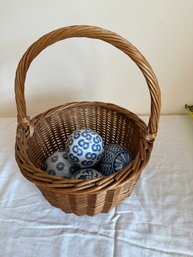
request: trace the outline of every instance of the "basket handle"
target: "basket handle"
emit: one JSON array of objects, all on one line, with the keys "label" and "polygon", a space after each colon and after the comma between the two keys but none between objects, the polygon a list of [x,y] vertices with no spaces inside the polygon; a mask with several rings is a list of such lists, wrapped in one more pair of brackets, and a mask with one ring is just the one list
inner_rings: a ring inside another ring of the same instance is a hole
[{"label": "basket handle", "polygon": [[15,93],[16,103],[18,115],[18,123],[23,125],[25,127],[30,126],[31,122],[29,117],[27,116],[25,96],[24,94],[25,84],[26,75],[29,67],[34,58],[43,50],[49,46],[61,40],[69,38],[78,37],[85,37],[90,38],[99,39],[111,44],[129,56],[137,65],[142,72],[146,80],[149,89],[151,100],[151,111],[148,126],[148,130],[146,136],[147,140],[152,141],[156,136],[160,113],[161,99],[161,95],[157,79],[151,67],[147,61],[139,51],[129,42],[116,33],[94,26],[78,25],[57,29],[43,36],[31,45],[24,54],[19,63],[16,71],[15,84]]}]

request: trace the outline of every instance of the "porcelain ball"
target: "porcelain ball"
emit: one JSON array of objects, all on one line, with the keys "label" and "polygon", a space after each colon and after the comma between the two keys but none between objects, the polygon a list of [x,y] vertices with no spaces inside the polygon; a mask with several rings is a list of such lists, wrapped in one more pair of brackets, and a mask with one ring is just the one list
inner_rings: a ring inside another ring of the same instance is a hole
[{"label": "porcelain ball", "polygon": [[80,169],[80,167],[79,165],[74,163],[69,160],[66,152],[64,151],[56,151],[50,156],[48,158],[45,163],[45,167],[44,167],[46,172],[51,175],[60,176],[66,178],[71,178],[71,177],[76,171]]},{"label": "porcelain ball", "polygon": [[77,164],[82,168],[86,168],[91,167],[101,160],[103,151],[104,151],[104,143],[102,137],[96,132],[90,129],[86,128],[84,129],[80,129],[73,132],[68,138],[65,145],[65,149],[67,153],[69,159],[73,162]]},{"label": "porcelain ball", "polygon": [[103,156],[101,160],[98,164],[99,170],[106,176],[111,175],[116,172],[122,169],[128,165],[132,160],[132,155],[127,148],[124,147],[118,144],[110,144],[105,146]]},{"label": "porcelain ball", "polygon": [[82,169],[78,171],[72,175],[71,179],[81,179],[88,180],[96,178],[103,176],[104,175],[100,172],[92,168],[84,168],[86,169]]}]

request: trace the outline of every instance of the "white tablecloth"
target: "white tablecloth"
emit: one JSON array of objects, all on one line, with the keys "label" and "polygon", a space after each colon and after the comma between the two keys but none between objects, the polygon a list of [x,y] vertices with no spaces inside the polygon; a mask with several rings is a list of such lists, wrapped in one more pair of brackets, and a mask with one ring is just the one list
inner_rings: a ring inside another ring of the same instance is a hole
[{"label": "white tablecloth", "polygon": [[161,116],[158,136],[155,143],[150,162],[143,172],[131,196],[107,214],[102,214],[92,217],[85,216],[79,217],[73,214],[66,214],[59,209],[53,207],[44,199],[39,190],[22,176],[15,161],[14,152],[16,119],[12,118],[0,119],[0,257],[83,257],[151,257],[168,256],[185,257],[193,256],[193,120],[186,115]]}]

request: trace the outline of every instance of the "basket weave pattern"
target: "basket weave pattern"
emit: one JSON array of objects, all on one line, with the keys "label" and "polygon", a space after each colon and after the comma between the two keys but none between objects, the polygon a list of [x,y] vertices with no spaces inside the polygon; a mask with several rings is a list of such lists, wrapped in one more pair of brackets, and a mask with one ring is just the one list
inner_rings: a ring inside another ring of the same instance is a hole
[{"label": "basket weave pattern", "polygon": [[[154,141],[157,131],[160,112],[160,92],[157,80],[150,66],[146,60],[136,48],[125,39],[115,33],[106,30],[98,27],[78,25],[59,29],[49,33],[37,40],[26,52],[23,56],[17,68],[15,83],[15,91],[18,116],[18,125],[16,135],[16,160],[21,171],[24,176],[38,187],[44,196],[52,205],[62,209],[67,213],[74,213],[78,215],[88,215],[92,216],[103,212],[107,212],[112,208],[118,205],[125,197],[129,196],[139,177],[150,157]],[[111,103],[95,102],[75,102],[62,105],[51,109],[32,118],[27,115],[26,105],[24,91],[26,74],[29,67],[34,58],[44,49],[55,42],[72,37],[85,37],[103,40],[113,45],[121,50],[129,56],[138,66],[144,75],[150,92],[151,100],[151,111],[148,126],[135,114],[125,109]],[[43,165],[48,156],[59,149],[64,149],[64,144],[68,136],[76,129],[86,128],[85,127],[91,128],[99,133],[107,144],[112,143],[120,144],[128,148],[132,152],[134,159],[126,168],[110,176],[89,180],[72,180],[54,176],[48,174],[43,171]]]}]

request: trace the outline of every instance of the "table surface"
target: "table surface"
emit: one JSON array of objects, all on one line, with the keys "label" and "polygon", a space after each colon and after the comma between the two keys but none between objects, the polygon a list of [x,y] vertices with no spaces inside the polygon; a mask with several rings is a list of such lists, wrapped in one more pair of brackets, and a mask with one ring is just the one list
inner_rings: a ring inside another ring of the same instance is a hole
[{"label": "table surface", "polygon": [[[79,257],[95,256],[106,257],[133,257],[160,256],[169,257],[173,256],[180,257],[186,257],[193,256],[193,129],[193,121],[189,115],[169,115],[161,116],[158,135],[156,139],[150,161],[144,170],[131,195],[107,214],[99,214],[93,217],[83,216],[79,217],[73,214],[66,214],[59,209],[53,207],[46,201],[37,187],[24,178],[20,172],[14,158],[14,150],[16,123],[16,118],[0,118],[0,257],[45,257],[62,257],[66,256]],[[148,117],[143,117],[145,121]]]}]

